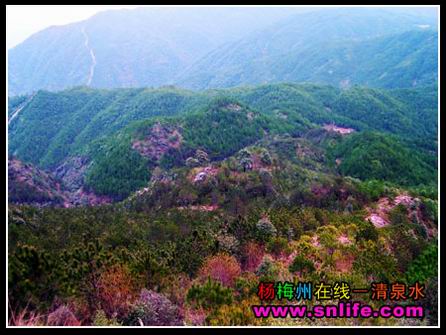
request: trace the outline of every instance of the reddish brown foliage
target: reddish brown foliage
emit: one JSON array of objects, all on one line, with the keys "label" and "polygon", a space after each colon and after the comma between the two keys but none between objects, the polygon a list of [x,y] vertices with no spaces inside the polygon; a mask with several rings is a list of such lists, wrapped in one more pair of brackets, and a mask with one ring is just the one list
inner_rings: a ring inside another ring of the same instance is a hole
[{"label": "reddish brown foliage", "polygon": [[228,286],[232,286],[234,284],[234,280],[240,275],[241,271],[240,265],[234,257],[223,253],[221,253],[214,256],[207,258],[199,272],[199,277],[202,279],[206,279],[209,277],[214,280],[220,282],[224,285]]},{"label": "reddish brown foliage", "polygon": [[108,317],[124,316],[128,313],[131,302],[136,298],[136,286],[128,269],[125,267],[118,265],[119,266],[114,266],[101,273],[98,283],[97,290],[97,300],[104,311]]},{"label": "reddish brown foliage", "polygon": [[252,242],[248,242],[242,249],[242,255],[241,260],[244,272],[245,271],[255,271],[261,262],[263,258],[264,254],[264,250],[262,246],[256,243]]}]

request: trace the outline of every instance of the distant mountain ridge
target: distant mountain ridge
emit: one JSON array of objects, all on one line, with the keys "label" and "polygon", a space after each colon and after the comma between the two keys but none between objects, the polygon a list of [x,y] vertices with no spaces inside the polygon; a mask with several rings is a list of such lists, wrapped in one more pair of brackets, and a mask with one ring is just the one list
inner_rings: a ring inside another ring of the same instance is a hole
[{"label": "distant mountain ridge", "polygon": [[[129,10],[116,10],[101,12],[86,20],[62,26],[53,26],[35,34],[8,52],[9,64],[9,74],[8,83],[10,96],[31,92],[39,89],[60,90],[74,86],[90,84],[94,87],[130,87],[157,86],[165,84],[180,71],[218,45],[238,38],[240,32],[249,32],[268,23],[289,15],[294,11],[284,8],[269,9],[253,8],[249,12],[236,8],[208,8],[204,7],[180,8],[143,8]],[[93,51],[95,59],[94,74],[90,80]]]},{"label": "distant mountain ridge", "polygon": [[429,85],[436,82],[437,73],[438,37],[435,26],[428,20],[430,28],[420,27],[422,20],[412,15],[399,15],[383,10],[336,9],[324,11],[300,14],[284,20],[261,31],[257,31],[233,43],[217,48],[194,64],[176,79],[179,86],[195,89],[218,87],[229,87],[276,82],[303,82],[326,83],[342,87],[357,84],[378,87],[390,88]]},{"label": "distant mountain ridge", "polygon": [[[373,87],[392,88],[422,86],[435,84],[437,80],[437,73],[438,33],[431,30],[425,31],[410,31],[399,34],[363,41],[342,43],[331,47],[327,46],[321,54],[311,47],[295,53],[292,52],[272,58],[264,64],[254,61],[234,67],[232,61],[216,63],[213,55],[206,57],[182,74],[178,80],[179,86],[195,89],[201,89],[215,87],[231,87],[241,85],[253,85],[261,83],[288,82],[305,82],[329,84],[341,87],[349,87],[356,84]],[[251,65],[261,67],[247,71]]]},{"label": "distant mountain ridge", "polygon": [[277,7],[273,8],[199,8],[143,8],[103,12],[87,20],[63,26],[51,27],[36,34],[8,52],[8,82],[9,96],[31,93],[39,89],[55,91],[75,86],[84,85],[100,88],[131,87],[154,87],[170,84],[195,89],[239,86],[288,81],[326,83],[343,87],[355,84],[388,88],[430,85],[436,82],[437,33],[435,17],[411,11],[367,8],[314,9]]}]

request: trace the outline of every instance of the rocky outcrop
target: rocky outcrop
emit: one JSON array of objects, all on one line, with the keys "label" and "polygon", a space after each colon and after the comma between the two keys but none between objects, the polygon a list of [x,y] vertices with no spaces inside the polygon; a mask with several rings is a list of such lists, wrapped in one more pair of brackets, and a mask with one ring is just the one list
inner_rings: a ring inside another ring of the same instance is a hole
[{"label": "rocky outcrop", "polygon": [[211,166],[205,166],[207,167],[199,168],[195,168],[191,170],[189,179],[194,183],[199,183],[204,181],[213,176],[217,175],[217,174],[219,170],[217,167]]},{"label": "rocky outcrop", "polygon": [[8,186],[9,202],[19,204],[28,204],[41,207],[44,206],[57,206],[64,207],[83,206],[88,205],[92,206],[113,202],[110,197],[96,195],[93,191],[84,189],[84,176],[89,165],[87,157],[72,157],[56,168],[54,172],[44,171],[30,164],[26,163],[14,158],[9,161],[8,168]]},{"label": "rocky outcrop", "polygon": [[352,128],[341,127],[334,124],[326,124],[322,127],[326,130],[330,132],[334,132],[338,133],[342,135],[346,135],[354,132],[355,130]]},{"label": "rocky outcrop", "polygon": [[8,161],[8,201],[12,203],[23,204],[32,204],[37,206],[58,205],[64,205],[68,200],[68,195],[63,185],[62,181],[55,177],[49,172],[38,169],[31,164],[25,163],[17,159],[13,158]]},{"label": "rocky outcrop", "polygon": [[407,194],[398,194],[393,201],[386,197],[379,199],[377,203],[375,208],[368,208],[368,214],[366,219],[373,224],[378,228],[381,228],[390,224],[389,213],[393,208],[401,204],[405,206],[409,210],[408,217],[415,217],[418,222],[423,222],[419,209],[419,199],[411,197]]},{"label": "rocky outcrop", "polygon": [[180,133],[176,128],[158,123],[156,123],[149,131],[149,132],[144,139],[138,140],[133,141],[132,148],[139,152],[143,156],[148,158],[154,161],[158,161],[162,156],[172,148],[177,149],[181,146],[182,141],[182,137]]},{"label": "rocky outcrop", "polygon": [[80,156],[76,156],[68,159],[55,169],[54,173],[56,177],[62,180],[64,184],[69,191],[74,192],[80,189],[84,184],[84,177],[87,170],[89,166],[88,158]]}]

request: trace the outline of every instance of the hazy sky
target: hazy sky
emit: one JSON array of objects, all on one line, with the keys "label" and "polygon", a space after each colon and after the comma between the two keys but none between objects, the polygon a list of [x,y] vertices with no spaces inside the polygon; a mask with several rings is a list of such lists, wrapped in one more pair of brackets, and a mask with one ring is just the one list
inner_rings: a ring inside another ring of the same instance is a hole
[{"label": "hazy sky", "polygon": [[7,47],[8,49],[18,44],[34,33],[52,25],[61,25],[83,20],[88,18],[98,12],[111,9],[130,8],[142,7],[144,6],[126,5],[7,5]]}]

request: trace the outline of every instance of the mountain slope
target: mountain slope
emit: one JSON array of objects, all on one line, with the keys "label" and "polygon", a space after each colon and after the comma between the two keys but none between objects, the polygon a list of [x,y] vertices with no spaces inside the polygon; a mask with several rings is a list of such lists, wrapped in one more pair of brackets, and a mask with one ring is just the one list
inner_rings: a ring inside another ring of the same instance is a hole
[{"label": "mountain slope", "polygon": [[43,204],[62,205],[66,200],[66,195],[62,183],[49,173],[39,170],[30,164],[26,164],[14,158],[13,158],[8,161],[8,201],[12,203],[22,203]]},{"label": "mountain slope", "polygon": [[9,96],[33,92],[39,89],[57,90],[80,85],[102,88],[156,86],[176,83],[187,88],[211,88],[284,81],[305,81],[326,83],[343,86],[355,83],[380,87],[404,87],[429,84],[436,82],[436,45],[437,35],[433,32],[423,32],[427,28],[436,30],[436,18],[422,13],[365,8],[318,9],[305,8],[143,8],[102,12],[84,21],[62,26],[54,26],[39,32],[8,52]]},{"label": "mountain slope", "polygon": [[363,180],[371,179],[392,181],[402,185],[411,185],[428,184],[437,179],[436,168],[437,163],[434,157],[429,157],[417,150],[414,150],[401,143],[396,139],[377,133],[367,132],[352,135],[344,139],[338,145],[334,147],[331,153],[339,162],[339,170],[343,175],[347,175],[359,178]]},{"label": "mountain slope", "polygon": [[282,80],[293,81],[305,81],[318,83],[326,83],[343,87],[359,84],[372,87],[380,87],[391,88],[420,86],[434,84],[437,79],[437,72],[438,34],[434,31],[416,30],[365,41],[348,43],[340,46],[329,47],[321,52],[316,49],[307,50],[297,55],[290,61],[289,55],[279,57],[275,62],[276,76]]},{"label": "mountain slope", "polygon": [[200,103],[200,94],[194,95],[188,91],[166,88],[152,90],[144,89],[95,90],[83,87],[55,93],[40,90],[31,101],[9,125],[9,151],[16,154],[26,161],[29,161],[44,167],[54,167],[62,161],[66,156],[75,152],[97,138],[110,134],[132,122],[156,116],[166,116],[173,115],[190,108]]},{"label": "mountain slope", "polygon": [[[397,136],[412,150],[421,150],[428,165],[436,165],[430,157],[436,153],[437,111],[435,88],[387,90],[358,87],[342,90],[334,87],[309,84],[274,84],[248,88],[241,88],[196,92],[168,87],[157,89],[130,89],[96,90],[82,87],[55,93],[40,91],[31,98],[18,98],[12,101],[11,108],[22,109],[9,124],[9,153],[24,161],[52,171],[75,190],[87,185],[92,188],[87,190],[121,199],[146,184],[155,168],[169,169],[185,165],[188,160],[194,164],[196,150],[203,150],[211,161],[219,161],[265,137],[284,135],[299,137],[307,130],[323,126],[336,131],[359,132],[372,130]],[[335,123],[340,129],[328,125]]]},{"label": "mountain slope", "polygon": [[23,101],[29,101],[9,124],[9,153],[40,167],[54,169],[69,157],[81,155],[94,142],[114,134],[133,122],[159,117],[175,116],[200,110],[206,107],[216,97],[230,97],[268,116],[294,124],[312,123],[321,125],[331,122],[358,130],[375,130],[394,133],[407,139],[424,143],[423,148],[435,151],[435,138],[437,130],[437,99],[435,88],[395,90],[388,91],[356,87],[348,90],[341,90],[328,86],[288,84],[276,84],[247,88],[241,88],[226,90],[211,90],[198,93],[169,87],[157,89],[131,89],[97,90],[86,88],[78,88],[55,93],[40,91],[30,100],[25,97],[17,100],[10,115],[23,105]]},{"label": "mountain slope", "polygon": [[53,26],[35,34],[19,45],[8,51],[9,96],[27,93],[40,89],[57,90],[80,85],[89,85],[93,87],[128,87],[159,86],[167,83],[180,71],[217,46],[235,39],[242,32],[246,33],[304,9],[270,8],[181,8],[138,8],[131,10],[120,10],[101,12],[84,21],[62,26]]},{"label": "mountain slope", "polygon": [[[390,88],[434,84],[437,76],[437,40],[436,25],[431,19],[389,12],[384,10],[358,9],[337,9],[298,15],[245,37],[234,43],[223,46],[214,50],[194,64],[177,78],[177,83],[182,86],[191,88],[230,87],[240,85],[287,81],[328,83],[343,87],[355,84]],[[432,29],[427,31],[423,23]]]},{"label": "mountain slope", "polygon": [[256,112],[234,100],[222,99],[217,99],[200,111],[170,118],[146,120],[131,125],[123,130],[99,143],[93,144],[93,163],[87,174],[87,184],[100,193],[120,198],[124,197],[147,183],[154,168],[170,169],[174,167],[184,166],[188,160],[196,155],[197,150],[201,150],[208,160],[221,160],[267,135],[306,129],[308,125],[297,122],[292,123]]}]

